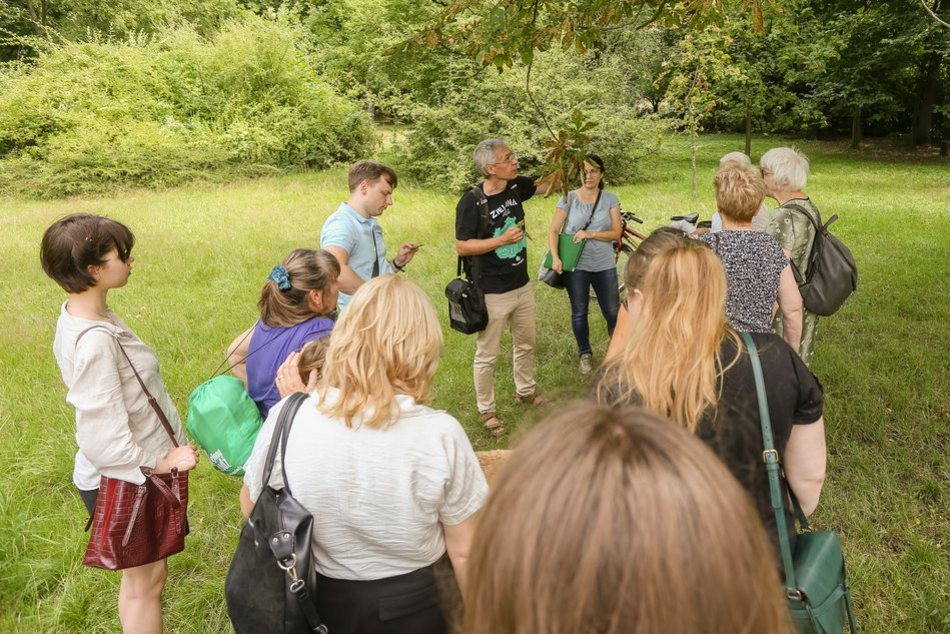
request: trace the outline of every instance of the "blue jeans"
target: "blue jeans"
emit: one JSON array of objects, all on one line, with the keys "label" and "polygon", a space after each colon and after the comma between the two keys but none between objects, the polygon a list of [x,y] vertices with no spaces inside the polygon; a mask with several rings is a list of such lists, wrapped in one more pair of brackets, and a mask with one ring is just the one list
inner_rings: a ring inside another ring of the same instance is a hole
[{"label": "blue jeans", "polygon": [[571,303],[571,324],[580,355],[592,353],[589,335],[588,313],[591,287],[593,287],[602,313],[607,323],[608,335],[612,335],[617,319],[620,304],[616,269],[611,268],[595,272],[578,270],[563,273],[562,277]]}]

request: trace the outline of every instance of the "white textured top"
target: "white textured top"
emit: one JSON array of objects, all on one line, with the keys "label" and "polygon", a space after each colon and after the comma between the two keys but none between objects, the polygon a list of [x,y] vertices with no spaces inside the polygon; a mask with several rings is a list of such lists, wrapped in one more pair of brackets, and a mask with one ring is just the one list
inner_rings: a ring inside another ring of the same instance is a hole
[{"label": "white textured top", "polygon": [[[350,429],[342,419],[327,416],[316,410],[316,396],[312,396],[302,404],[290,433],[287,449],[288,480],[292,495],[313,514],[313,550],[317,571],[334,579],[371,580],[400,575],[430,565],[446,553],[442,524],[457,525],[477,512],[487,497],[488,487],[470,442],[458,421],[446,413],[417,404],[410,396],[397,396],[400,415],[396,423],[381,429],[366,428],[356,421]],[[272,408],[246,464],[244,481],[255,503],[261,493],[264,462],[284,399]],[[282,467],[278,451],[270,486],[283,488]],[[328,398],[337,398],[335,390]]]},{"label": "white textured top", "polygon": [[[90,320],[70,315],[64,302],[57,324],[53,351],[68,391],[66,399],[76,410],[76,438],[79,448],[75,458],[73,482],[81,490],[98,489],[101,475],[139,484],[146,480],[139,467],[154,468],[157,459],[166,455],[174,446],[148,401],[129,364],[119,348],[119,340],[142,379],[171,423],[180,444],[186,442],[178,413],[161,379],[158,360],[153,350],[138,338],[114,312],[108,311],[110,322]],[[104,326],[87,332],[77,344],[78,335],[91,326]]]}]

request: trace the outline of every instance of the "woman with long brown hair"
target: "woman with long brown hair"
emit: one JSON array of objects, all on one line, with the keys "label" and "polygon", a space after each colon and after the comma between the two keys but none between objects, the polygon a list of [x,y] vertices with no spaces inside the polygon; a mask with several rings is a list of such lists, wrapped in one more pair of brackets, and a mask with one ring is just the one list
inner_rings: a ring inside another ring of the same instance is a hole
[{"label": "woman with long brown hair", "polygon": [[766,565],[771,556],[769,542],[748,497],[717,458],[703,444],[661,418],[638,408],[613,409],[584,402],[553,415],[533,429],[506,464],[481,515],[470,558],[464,629],[466,634],[616,634],[760,632],[791,634],[792,630],[775,566]]},{"label": "woman with long brown hair", "polygon": [[241,359],[231,370],[244,381],[249,393],[265,418],[272,406],[288,393],[310,387],[301,383],[295,369],[280,369],[283,363],[294,353],[299,353],[308,342],[329,335],[334,325],[331,315],[337,305],[340,264],[333,255],[324,250],[296,249],[273,268],[265,283],[258,303],[260,318],[256,324],[235,338],[228,350],[228,358]]},{"label": "woman with long brown hair", "polygon": [[[628,264],[630,329],[622,352],[603,369],[594,391],[598,402],[610,404],[633,403],[671,419],[709,444],[753,497],[770,535],[777,540],[774,515],[770,503],[768,480],[761,458],[763,446],[756,390],[750,360],[737,334],[725,320],[726,277],[719,259],[706,245],[689,237],[666,233],[648,237],[643,244],[654,255],[648,262],[632,259]],[[783,459],[785,481],[798,498],[807,516],[816,508],[824,479],[826,460],[822,387],[794,351],[775,333],[752,333],[762,362],[775,445]],[[794,523],[789,504],[785,504],[791,541],[794,545]]]}]

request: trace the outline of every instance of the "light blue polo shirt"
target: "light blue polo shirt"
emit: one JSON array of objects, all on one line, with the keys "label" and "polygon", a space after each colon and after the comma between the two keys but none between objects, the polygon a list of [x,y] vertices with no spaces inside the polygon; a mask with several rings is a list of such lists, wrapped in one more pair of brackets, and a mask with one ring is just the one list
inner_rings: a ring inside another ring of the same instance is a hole
[{"label": "light blue polo shirt", "polygon": [[[344,201],[334,213],[329,216],[322,227],[320,239],[321,249],[331,246],[339,248],[347,252],[349,257],[348,266],[364,281],[371,280],[374,260],[379,260],[379,275],[396,273],[386,257],[386,251],[381,227],[374,218],[365,218]],[[337,308],[342,311],[352,296],[340,291]]]}]

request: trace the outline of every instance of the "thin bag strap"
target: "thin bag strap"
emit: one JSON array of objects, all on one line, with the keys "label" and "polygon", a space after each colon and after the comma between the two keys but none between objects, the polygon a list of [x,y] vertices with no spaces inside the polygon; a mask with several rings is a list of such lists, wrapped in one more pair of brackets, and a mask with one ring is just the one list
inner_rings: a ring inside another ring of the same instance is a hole
[{"label": "thin bag strap", "polygon": [[282,470],[283,479],[286,490],[290,492],[286,474],[286,466],[284,462],[286,439],[300,405],[307,397],[306,393],[296,392],[287,398],[287,402],[282,407],[272,435],[262,474],[261,487],[267,487],[271,477],[277,452],[281,450]]},{"label": "thin bag strap", "polygon": [[371,226],[371,232],[373,240],[374,250],[374,260],[372,273],[371,278],[375,278],[380,275],[379,256],[378,246],[376,238],[375,226]]},{"label": "thin bag strap", "polygon": [[[586,231],[592,222],[593,217],[599,204],[603,191],[599,189],[598,194],[592,207],[590,215],[587,222],[581,231]],[[572,205],[570,198],[573,192],[568,192],[565,204],[566,204],[566,217],[559,233],[563,234],[568,222]],[[580,203],[580,199],[575,195],[575,199]]]},{"label": "thin bag strap", "polygon": [[568,191],[565,201],[566,211],[565,219],[561,226],[559,231],[559,235],[563,235],[566,227],[568,223],[570,217],[570,213],[572,205],[572,201],[571,197],[573,192]]},{"label": "thin bag strap", "polygon": [[[232,364],[219,374],[225,374],[241,363],[246,363],[247,359],[269,346],[276,341],[279,340],[290,332],[290,328],[285,328],[284,332],[265,343],[247,354],[240,360]],[[238,344],[238,348],[248,337],[252,335],[258,323],[262,323],[259,319],[245,335]],[[226,356],[225,360],[219,365],[209,379],[219,375],[218,371],[234,353],[234,351]]]},{"label": "thin bag strap", "polygon": [[157,401],[147,388],[121,343],[111,330],[102,325],[96,325],[83,330],[78,336],[76,340],[77,347],[80,339],[89,331],[95,329],[101,329],[107,331],[115,338],[116,342],[131,368],[136,379],[146,396],[149,404],[158,417],[163,427],[176,448],[180,446],[175,436],[174,431],[164,412],[158,404]]},{"label": "thin bag strap", "polygon": [[749,332],[742,332],[741,337],[747,348],[752,366],[755,382],[763,441],[763,458],[768,473],[771,503],[775,516],[778,534],[778,539],[785,572],[785,584],[789,597],[798,596],[798,592],[788,535],[780,481],[780,471],[779,456],[774,444],[764,378],[756,345]]},{"label": "thin bag strap", "polygon": [[[469,192],[476,198],[476,207],[478,214],[476,228],[476,236],[481,236],[483,230],[487,229],[488,219],[488,203],[487,198],[480,184],[476,184]],[[468,256],[472,263],[472,282],[478,288],[481,275],[481,255]],[[461,278],[462,272],[462,256],[458,257],[457,276]]]},{"label": "thin bag strap", "polygon": [[598,189],[598,194],[591,210],[591,213],[587,222],[582,231],[586,231],[591,223],[597,207],[601,198],[603,191],[602,189]]}]

